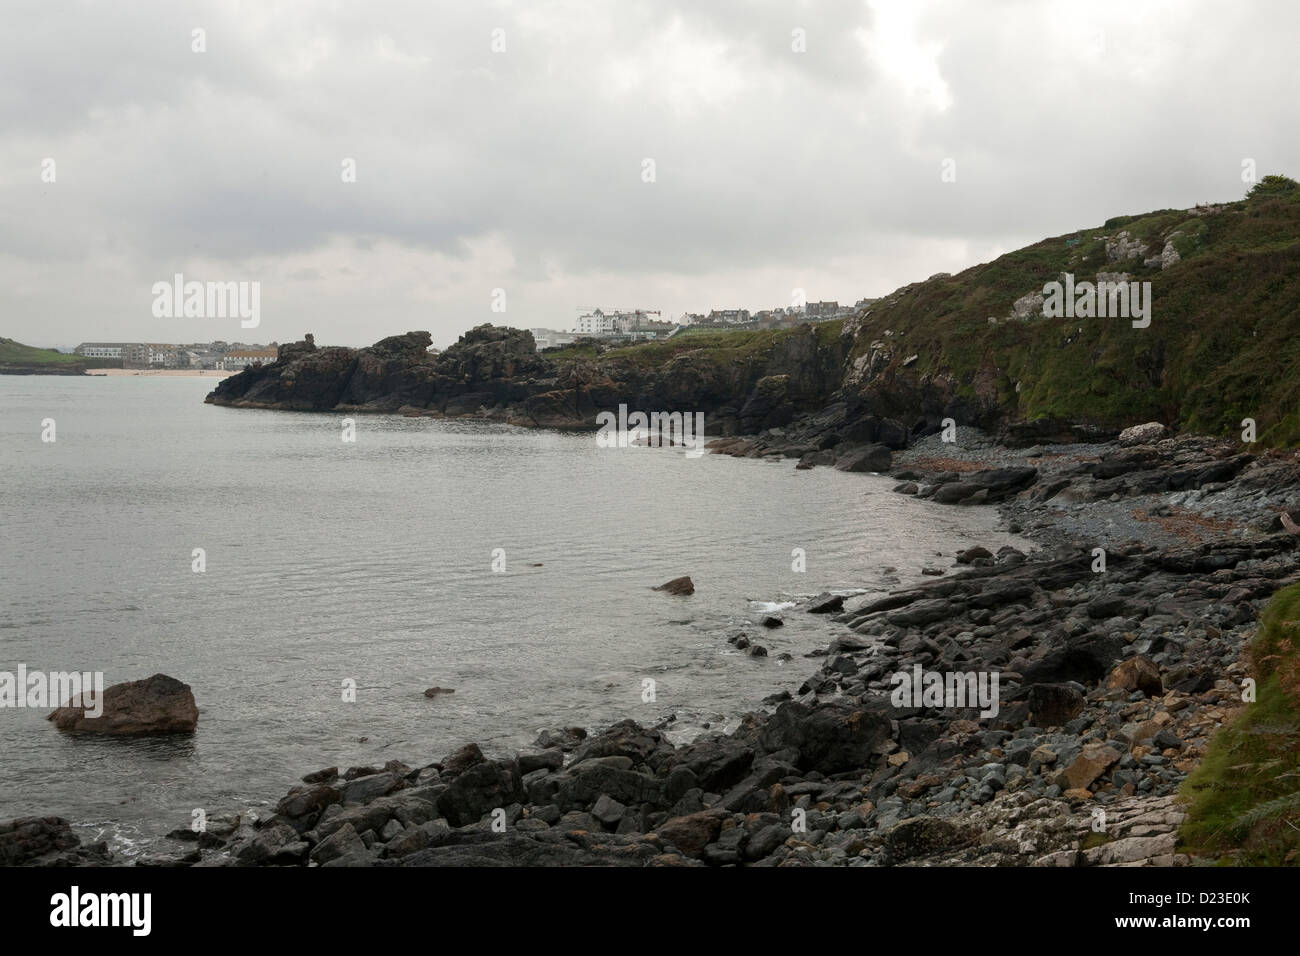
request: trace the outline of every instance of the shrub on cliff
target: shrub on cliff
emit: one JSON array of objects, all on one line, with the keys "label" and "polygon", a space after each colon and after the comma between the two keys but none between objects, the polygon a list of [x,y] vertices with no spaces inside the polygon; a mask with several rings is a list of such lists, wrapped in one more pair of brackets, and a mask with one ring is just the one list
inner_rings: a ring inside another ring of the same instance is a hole
[{"label": "shrub on cliff", "polygon": [[1296,194],[1297,189],[1300,189],[1300,184],[1291,178],[1279,175],[1267,175],[1251,187],[1247,194],[1247,199],[1255,199]]}]

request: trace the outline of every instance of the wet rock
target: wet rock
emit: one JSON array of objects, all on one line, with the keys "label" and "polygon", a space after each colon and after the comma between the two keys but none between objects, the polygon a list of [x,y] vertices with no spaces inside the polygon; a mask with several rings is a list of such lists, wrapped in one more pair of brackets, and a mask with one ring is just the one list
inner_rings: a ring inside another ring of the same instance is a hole
[{"label": "wet rock", "polygon": [[403,786],[403,779],[394,773],[385,772],[357,778],[345,784],[342,790],[342,801],[349,804],[360,803],[367,803],[376,798],[386,795]]},{"label": "wet rock", "polygon": [[324,811],[326,807],[341,801],[342,795],[336,787],[325,784],[310,784],[294,788],[276,805],[276,812],[290,818],[309,817]]},{"label": "wet rock", "polygon": [[689,576],[683,576],[671,580],[659,586],[653,588],[653,590],[666,592],[672,595],[687,596],[693,594],[695,590],[692,580]]},{"label": "wet rock", "polygon": [[191,687],[161,673],[144,680],[122,683],[106,688],[103,694],[102,713],[99,717],[88,716],[84,704],[85,696],[53,711],[47,718],[61,731],[86,732],[116,735],[139,735],[191,733],[195,730],[199,714]]},{"label": "wet rock", "polygon": [[0,866],[14,866],[37,865],[44,861],[51,865],[57,857],[80,846],[80,842],[67,819],[52,817],[26,817],[0,823]]},{"label": "wet rock", "polygon": [[563,752],[569,752],[578,746],[587,736],[587,732],[584,728],[572,727],[570,728],[555,728],[542,730],[534,742],[535,746],[547,749],[557,749]]},{"label": "wet rock", "polygon": [[889,470],[892,460],[892,455],[890,449],[884,445],[878,444],[851,451],[837,457],[834,466],[836,470],[848,472],[883,472]]},{"label": "wet rock", "polygon": [[564,754],[558,748],[535,754],[518,754],[517,761],[521,775],[526,775],[540,769],[551,771],[558,771],[564,765]]},{"label": "wet rock", "polygon": [[589,759],[617,756],[629,758],[632,767],[645,763],[652,755],[662,751],[672,750],[670,745],[659,730],[642,726],[629,718],[612,725],[600,734],[583,742],[573,750],[570,760],[570,769]]},{"label": "wet rock", "polygon": [[442,773],[454,778],[477,764],[483,763],[486,759],[477,743],[470,743],[463,746],[442,760]]},{"label": "wet rock", "polygon": [[829,592],[824,592],[810,600],[805,609],[808,613],[817,614],[825,614],[839,611],[843,608],[844,596],[840,595],[834,595]]}]

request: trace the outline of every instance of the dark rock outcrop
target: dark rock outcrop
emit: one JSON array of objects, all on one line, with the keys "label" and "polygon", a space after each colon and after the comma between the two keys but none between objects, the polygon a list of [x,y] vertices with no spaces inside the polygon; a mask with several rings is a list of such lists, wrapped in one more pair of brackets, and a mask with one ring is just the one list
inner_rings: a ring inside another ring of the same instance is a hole
[{"label": "dark rock outcrop", "polygon": [[53,711],[47,718],[61,731],[88,732],[117,735],[134,735],[190,733],[196,729],[199,713],[190,686],[161,673],[146,679],[114,685],[105,689],[102,704],[103,713],[97,717],[87,715],[84,693],[81,701],[74,701]]}]

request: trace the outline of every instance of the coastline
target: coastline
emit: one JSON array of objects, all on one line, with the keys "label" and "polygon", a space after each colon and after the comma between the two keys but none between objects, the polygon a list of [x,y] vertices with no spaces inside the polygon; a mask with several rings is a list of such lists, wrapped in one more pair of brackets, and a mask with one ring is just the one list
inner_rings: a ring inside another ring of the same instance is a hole
[{"label": "coastline", "polygon": [[[831,614],[854,633],[810,654],[822,665],[799,689],[779,688],[731,734],[709,734],[677,747],[666,739],[667,724],[647,728],[626,720],[601,732],[572,728],[543,732],[534,752],[491,758],[471,742],[442,760],[310,772],[262,820],[232,812],[211,818],[204,834],[176,830],[177,853],[137,861],[137,865],[782,865],[1014,864],[1027,865],[1182,865],[1193,862],[1177,849],[1178,787],[1199,761],[1213,733],[1236,713],[1246,667],[1238,657],[1268,596],[1294,580],[1297,538],[1280,530],[1277,514],[1300,490],[1294,454],[1248,455],[1222,441],[1194,436],[1008,448],[967,429],[963,445],[926,438],[897,453],[889,471],[900,483],[895,490],[953,507],[997,504],[1009,526],[1043,546],[1036,552],[970,550],[930,582],[876,599],[819,597],[801,609]],[[895,706],[889,677],[919,667],[927,671],[1000,674],[1000,710],[990,719],[973,707]],[[754,439],[714,441],[714,452],[800,459],[780,429]],[[105,848],[83,847],[26,861],[114,863]],[[1098,809],[1111,821],[1105,841],[1089,839]],[[1106,549],[1106,570],[1095,571],[1097,547]]]},{"label": "coastline", "polygon": [[215,379],[224,379],[238,373],[233,371],[204,369],[97,369],[89,371],[85,374],[92,376],[114,376],[169,377],[201,377]]}]

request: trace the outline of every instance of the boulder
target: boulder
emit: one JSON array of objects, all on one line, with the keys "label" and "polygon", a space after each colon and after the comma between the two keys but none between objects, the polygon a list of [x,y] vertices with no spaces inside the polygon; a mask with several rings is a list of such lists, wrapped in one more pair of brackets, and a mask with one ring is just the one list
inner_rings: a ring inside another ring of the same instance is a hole
[{"label": "boulder", "polygon": [[860,449],[853,450],[837,457],[834,466],[836,470],[848,472],[885,472],[891,467],[892,459],[892,454],[889,448],[881,444],[873,444]]},{"label": "boulder", "polygon": [[1032,721],[1039,727],[1061,727],[1081,714],[1085,704],[1084,695],[1074,687],[1067,684],[1036,684],[1029,687],[1028,699]]},{"label": "boulder", "polygon": [[986,470],[963,476],[960,480],[941,484],[934,493],[933,497],[936,502],[947,504],[963,503],[974,504],[1000,501],[1030,486],[1038,479],[1038,469],[1031,467],[1009,467]]},{"label": "boulder", "polygon": [[73,699],[46,717],[61,731],[89,732],[116,735],[135,735],[191,733],[195,730],[199,714],[191,688],[180,681],[162,674],[156,674],[146,679],[109,686],[103,693],[102,714],[97,717],[87,716],[82,699]]},{"label": "boulder", "polygon": [[1164,434],[1166,430],[1165,426],[1158,422],[1152,421],[1146,423],[1129,427],[1122,430],[1119,435],[1119,441],[1125,445],[1135,445],[1149,443],[1160,439]]},{"label": "boulder", "polygon": [[1113,748],[1099,744],[1091,744],[1084,748],[1069,767],[1062,774],[1063,779],[1057,782],[1065,789],[1086,790],[1121,759],[1122,754]]},{"label": "boulder", "polygon": [[558,749],[563,752],[568,752],[576,748],[587,736],[587,732],[584,728],[576,727],[568,728],[549,728],[541,730],[533,745],[547,749]]},{"label": "boulder", "polygon": [[644,763],[651,755],[659,751],[672,749],[660,731],[650,728],[645,728],[629,718],[613,725],[600,734],[587,739],[573,750],[570,761],[571,767],[589,759],[617,756],[628,757],[634,766]]},{"label": "boulder", "polygon": [[0,823],[0,866],[18,866],[28,864],[47,854],[75,849],[80,842],[68,821],[58,817],[27,817]]},{"label": "boulder", "polygon": [[725,810],[710,809],[668,820],[657,828],[656,832],[662,840],[674,846],[685,855],[698,859],[703,853],[706,846],[717,839],[723,822],[729,815]]},{"label": "boulder", "polygon": [[690,576],[680,576],[652,589],[666,592],[673,595],[690,595],[694,593],[694,586]]},{"label": "boulder", "polygon": [[1112,671],[1107,681],[1109,687],[1131,692],[1136,690],[1148,697],[1161,696],[1164,692],[1160,666],[1145,656],[1138,656],[1123,662]]},{"label": "boulder", "polygon": [[486,761],[474,765],[455,778],[437,800],[437,810],[453,826],[459,827],[478,822],[484,814],[496,808],[522,802],[526,797],[518,774],[513,762]]},{"label": "boulder", "polygon": [[925,816],[907,819],[900,822],[891,829],[885,839],[886,858],[891,865],[927,856],[940,851],[955,849],[974,842],[974,834],[945,819]]},{"label": "boulder", "polygon": [[829,592],[823,592],[810,600],[805,609],[808,613],[817,614],[825,614],[840,611],[843,607],[845,598],[841,595],[834,595]]},{"label": "boulder", "polygon": [[767,753],[790,749],[798,752],[798,766],[805,771],[814,770],[827,774],[861,770],[874,765],[877,747],[892,734],[890,716],[875,710],[868,710],[853,702],[836,700],[811,707],[796,701],[786,702],[779,706],[760,733],[759,742]]},{"label": "boulder", "polygon": [[485,757],[476,743],[470,743],[463,746],[442,760],[442,772],[449,776],[457,776],[474,766],[485,761]]}]

